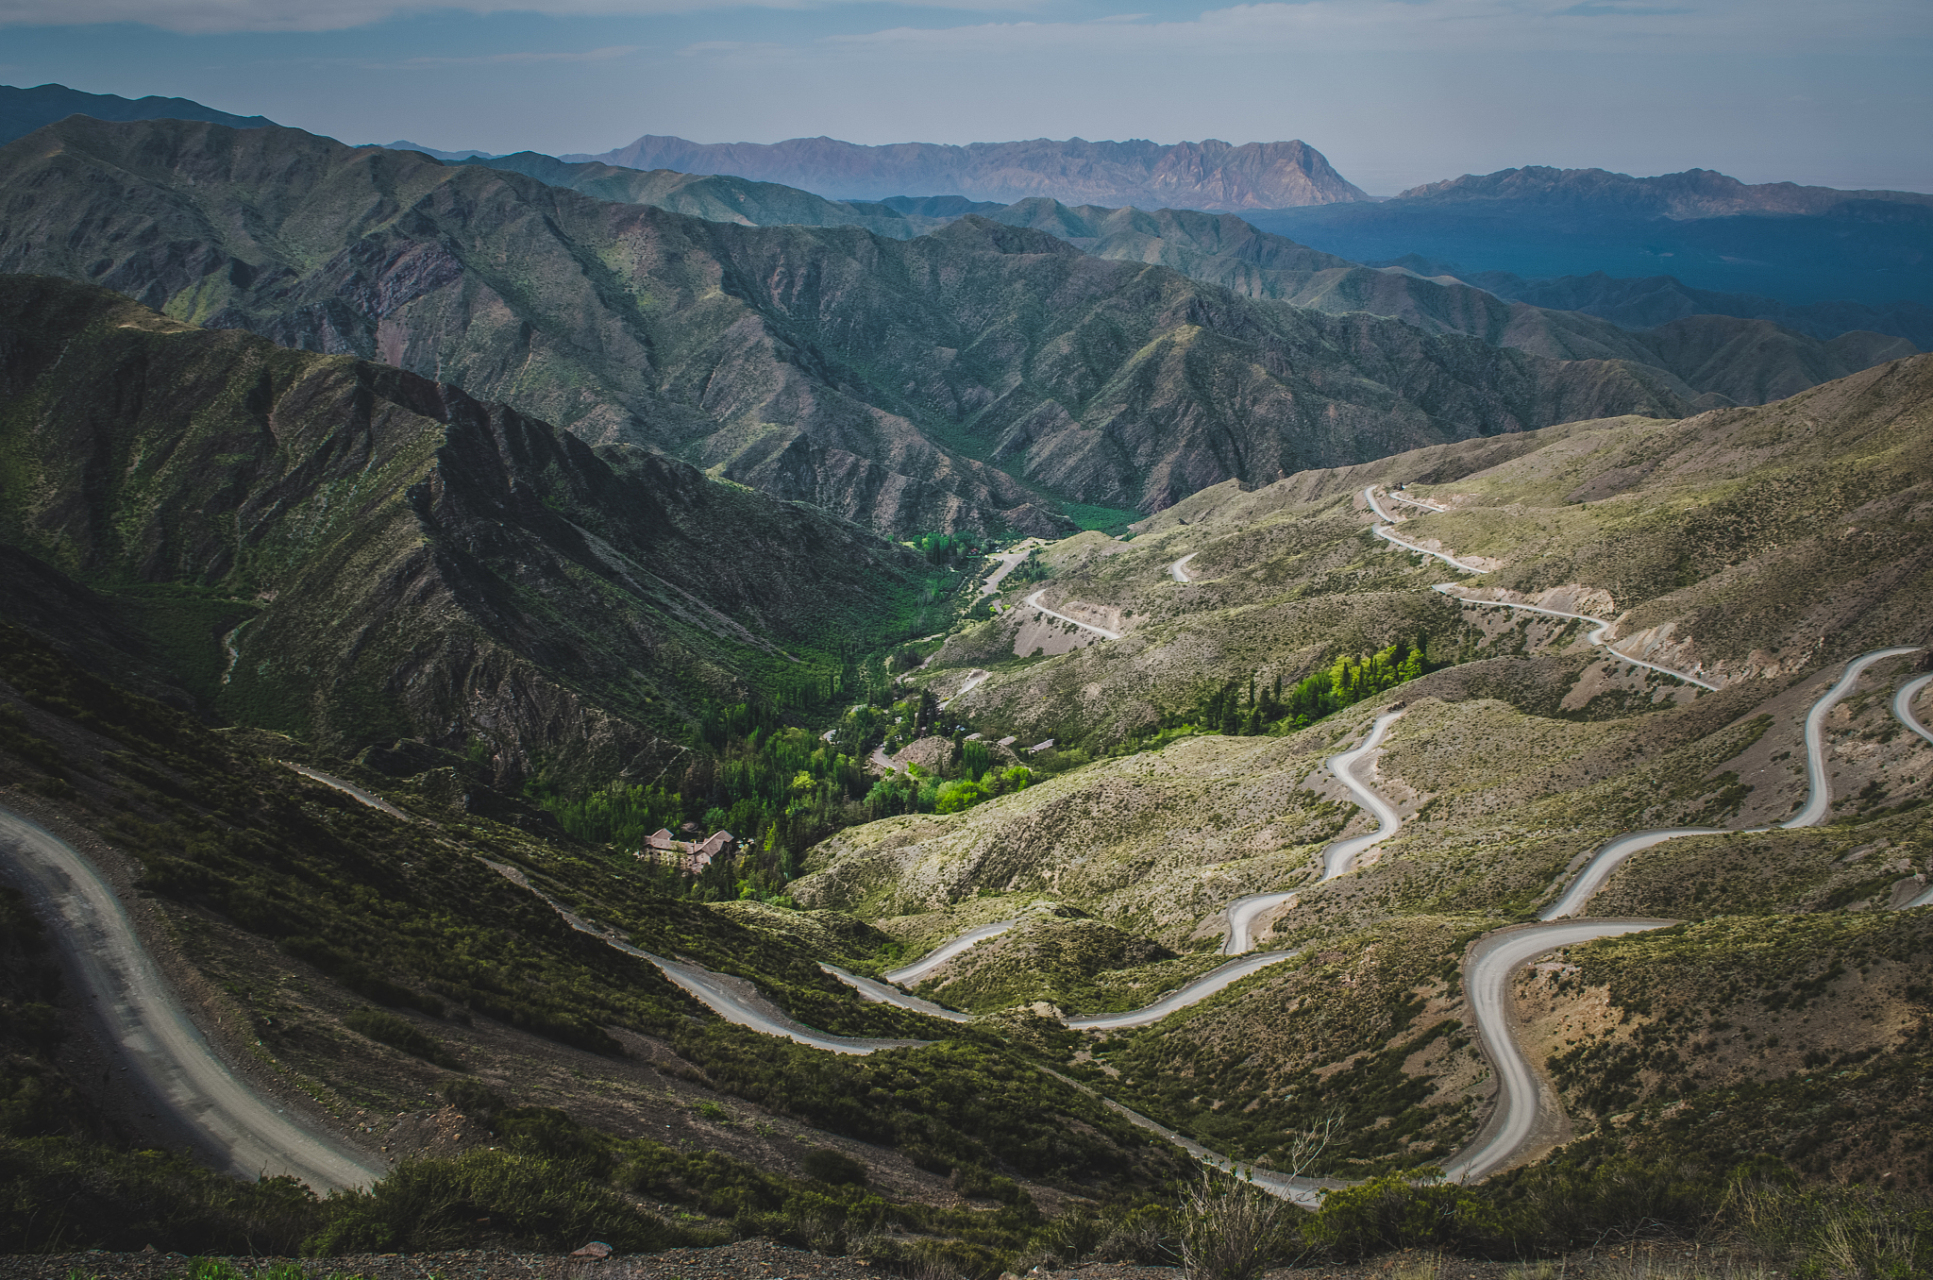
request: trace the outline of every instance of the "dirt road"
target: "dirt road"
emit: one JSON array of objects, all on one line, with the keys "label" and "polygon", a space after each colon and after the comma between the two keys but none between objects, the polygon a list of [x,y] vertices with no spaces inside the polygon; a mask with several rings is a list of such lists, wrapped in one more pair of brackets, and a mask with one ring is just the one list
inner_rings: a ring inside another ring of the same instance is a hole
[{"label": "dirt road", "polygon": [[1120,640],[1120,633],[1084,622],[1057,612],[1043,605],[1040,600],[1046,589],[1044,588],[1025,598],[1024,607],[1035,609],[1048,616],[1092,632],[1110,640]]},{"label": "dirt road", "polygon": [[30,820],[0,808],[0,864],[49,926],[75,988],[89,1000],[103,1042],[118,1060],[117,1075],[142,1098],[164,1130],[205,1154],[219,1169],[244,1178],[289,1174],[320,1192],[370,1185],[386,1171],[383,1160],[335,1140],[286,1102],[260,1095],[221,1061],[139,939],[124,908],[105,878],[70,845]]},{"label": "dirt road", "polygon": [[1432,589],[1472,606],[1492,606],[1593,623],[1595,628],[1586,636],[1587,643],[1605,648],[1609,654],[1623,662],[1660,673],[1710,691],[1717,691],[1719,687],[1687,673],[1632,657],[1618,650],[1607,638],[1611,623],[1606,620],[1586,615],[1515,602],[1469,599],[1454,590],[1454,584],[1439,584]]},{"label": "dirt road", "polygon": [[[1359,806],[1377,818],[1379,827],[1373,832],[1330,844],[1323,850],[1324,881],[1346,874],[1363,852],[1397,833],[1403,821],[1394,807],[1380,794],[1353,776],[1355,766],[1379,747],[1390,725],[1404,713],[1400,709],[1380,714],[1363,742],[1352,750],[1329,758],[1325,765],[1349,789]],[[1244,896],[1226,907],[1228,934],[1221,954],[1239,955],[1253,949],[1253,925],[1264,915],[1290,902],[1301,890],[1294,890]]]}]

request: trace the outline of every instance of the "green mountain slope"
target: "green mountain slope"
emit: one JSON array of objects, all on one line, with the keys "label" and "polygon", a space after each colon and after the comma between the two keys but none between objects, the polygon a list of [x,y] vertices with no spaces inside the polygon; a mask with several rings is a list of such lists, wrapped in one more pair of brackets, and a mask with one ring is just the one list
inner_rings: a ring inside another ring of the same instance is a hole
[{"label": "green mountain slope", "polygon": [[709,480],[685,464],[626,445],[593,448],[542,423],[409,373],[351,358],[290,352],[243,332],[196,330],[104,290],[43,278],[0,279],[0,539],[111,595],[158,648],[150,656],[203,705],[235,720],[299,733],[335,751],[418,736],[461,749],[475,735],[513,776],[543,757],[610,775],[712,701],[775,693],[836,667],[841,644],[890,632],[923,583],[912,555],[819,511]]},{"label": "green mountain slope", "polygon": [[170,123],[111,125],[77,119],[20,140],[0,153],[0,267],[67,275],[125,291],[184,320],[252,329],[286,345],[383,359],[542,416],[586,439],[655,446],[781,496],[809,500],[877,528],[1054,527],[1039,495],[1149,511],[1223,478],[1263,482],[1302,468],[1363,459],[1417,445],[1623,411],[1682,412],[1683,388],[1667,375],[1613,361],[1556,362],[1364,315],[1333,317],[1238,297],[1160,267],[1098,261],[1047,235],[971,220],[905,243],[846,228],[745,228],[582,196],[496,169],[442,165],[416,154],[348,148],[298,132]]},{"label": "green mountain slope", "polygon": [[[752,918],[665,897],[630,855],[553,845],[478,817],[446,810],[380,812],[285,766],[306,748],[278,735],[212,729],[84,671],[20,627],[0,622],[0,803],[78,844],[115,887],[202,1031],[254,1088],[393,1173],[375,1194],[317,1201],[298,1185],[217,1178],[155,1150],[154,1116],[129,1105],[124,1075],[74,1065],[113,1062],[118,1046],[92,1043],[84,990],[64,986],[49,944],[57,923],[35,920],[11,888],[0,892],[0,1083],[0,1172],[13,1209],[0,1224],[0,1246],[19,1253],[89,1247],[340,1254],[379,1248],[523,1247],[561,1252],[592,1236],[634,1253],[755,1235],[823,1248],[853,1246],[882,1263],[949,1247],[969,1263],[1020,1248],[1043,1222],[1035,1200],[1144,1193],[1179,1174],[1184,1160],[991,1033],[868,1005],[817,967],[818,958],[876,967],[887,940],[849,918],[799,917],[843,944],[815,952]],[[862,1059],[812,1050],[714,1018],[650,964],[571,927],[533,888],[660,954],[675,954],[752,983],[790,1013],[836,1031],[929,1040]],[[416,1196],[425,1183],[461,1192]]]},{"label": "green mountain slope", "polygon": [[890,238],[907,239],[935,229],[951,219],[904,213],[890,204],[831,200],[794,187],[726,175],[691,174],[668,169],[644,171],[592,161],[568,163],[540,153],[524,152],[468,159],[460,163],[520,173],[550,185],[569,189],[600,199],[651,206],[708,220],[751,226],[858,226]]}]

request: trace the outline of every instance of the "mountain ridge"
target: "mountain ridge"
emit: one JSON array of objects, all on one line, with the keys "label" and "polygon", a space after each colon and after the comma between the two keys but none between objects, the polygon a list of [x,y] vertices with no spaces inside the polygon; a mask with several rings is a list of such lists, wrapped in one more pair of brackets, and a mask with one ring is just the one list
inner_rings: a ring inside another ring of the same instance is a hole
[{"label": "mountain ridge", "polygon": [[1046,498],[1149,511],[1229,476],[1262,482],[1318,462],[1611,412],[1682,413],[1692,397],[1669,373],[1613,360],[1556,361],[1362,314],[1329,316],[1238,296],[1157,265],[1099,260],[1050,235],[970,216],[917,240],[884,239],[859,228],[745,227],[592,198],[502,170],[337,143],[292,130],[232,130],[180,121],[117,126],[75,117],[0,150],[0,268],[65,275],[115,288],[195,323],[248,328],[287,346],[381,359],[501,400],[590,440],[656,447],[782,497],[806,499],[881,530],[1062,529]]},{"label": "mountain ridge", "polygon": [[605,153],[566,155],[564,161],[593,160],[632,168],[727,174],[782,183],[834,198],[876,200],[925,192],[1008,202],[1041,194],[1078,202],[1183,204],[1210,209],[1273,208],[1369,199],[1336,171],[1321,153],[1300,140],[1234,145],[1214,139],[1165,145],[1148,141],[1092,142],[1079,138],[956,145],[913,143],[866,146],[823,137],[790,139],[776,144],[702,144],[675,137],[647,135]]},{"label": "mountain ridge", "polygon": [[134,100],[112,94],[93,94],[50,83],[28,88],[0,85],[0,145],[71,115],[81,114],[100,119],[120,122],[161,118],[195,120],[242,128],[266,127],[276,123],[260,115],[244,116],[223,112],[185,98],[149,96]]},{"label": "mountain ridge", "polygon": [[1698,168],[1644,178],[1596,168],[1564,169],[1547,166],[1526,166],[1422,184],[1399,193],[1395,200],[1438,203],[1497,200],[1606,212],[1633,213],[1682,220],[1749,214],[1824,215],[1852,202],[1874,201],[1933,207],[1933,194],[1885,190],[1841,189],[1784,182],[1748,184],[1717,171]]},{"label": "mountain ridge", "polygon": [[[1741,342],[1737,324],[1715,320],[1691,321],[1686,307],[1651,325],[1688,320],[1669,333],[1630,335],[1620,325],[1536,307],[1462,281],[1419,278],[1416,270],[1388,271],[1348,261],[1258,229],[1232,213],[1066,205],[1043,195],[1004,206],[957,197],[858,202],[830,201],[790,187],[718,175],[694,176],[672,170],[638,171],[596,162],[567,164],[533,152],[464,162],[506,169],[601,198],[648,204],[712,220],[747,225],[859,226],[900,240],[932,232],[956,218],[971,216],[1043,230],[1103,259],[1162,265],[1236,293],[1334,314],[1362,311],[1397,318],[1428,331],[1462,333],[1552,359],[1618,359],[1657,367],[1686,383],[1688,399],[1711,393],[1736,403],[1760,403],[1910,352],[1910,342],[1889,343],[1877,338],[1838,340],[1847,330],[1809,336],[1831,340],[1822,348],[1775,330],[1776,318],[1752,332],[1755,342]],[[1683,354],[1699,345],[1730,348],[1731,359],[1686,361]],[[1713,330],[1693,338],[1687,329]],[[1846,314],[1865,318],[1854,306]]]},{"label": "mountain ridge", "polygon": [[711,701],[775,695],[814,652],[838,648],[846,630],[887,631],[921,580],[912,555],[821,511],[712,481],[685,463],[621,444],[598,450],[564,431],[414,374],[350,357],[288,351],[249,333],[186,326],[105,289],[44,277],[0,276],[0,456],[0,539],[175,635],[188,690],[207,712],[304,736],[344,755],[397,738],[418,738],[461,750],[473,735],[488,741],[502,773],[523,777],[542,759],[612,774]]}]

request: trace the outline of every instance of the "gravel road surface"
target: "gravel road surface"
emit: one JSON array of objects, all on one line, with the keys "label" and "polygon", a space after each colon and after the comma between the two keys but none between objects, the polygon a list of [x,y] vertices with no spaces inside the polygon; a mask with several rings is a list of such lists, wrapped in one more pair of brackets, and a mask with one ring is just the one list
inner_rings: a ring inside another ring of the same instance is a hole
[{"label": "gravel road surface", "polygon": [[48,924],[75,986],[89,1001],[104,1044],[121,1063],[126,1082],[154,1109],[154,1118],[211,1157],[218,1168],[242,1178],[290,1174],[320,1193],[372,1184],[386,1169],[379,1157],[355,1151],[292,1114],[287,1104],[260,1095],[221,1062],[140,940],[121,902],[99,872],[67,843],[30,820],[0,808],[0,864]]}]

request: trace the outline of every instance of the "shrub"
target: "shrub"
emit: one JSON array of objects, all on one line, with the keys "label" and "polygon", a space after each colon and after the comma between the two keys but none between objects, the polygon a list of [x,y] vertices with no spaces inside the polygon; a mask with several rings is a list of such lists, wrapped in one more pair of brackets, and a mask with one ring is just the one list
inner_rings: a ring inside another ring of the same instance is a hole
[{"label": "shrub", "polygon": [[454,1160],[410,1160],[398,1165],[370,1190],[334,1194],[325,1203],[329,1224],[305,1242],[302,1251],[309,1256],[378,1252],[418,1252],[476,1246],[480,1237],[520,1248],[551,1251],[573,1249],[592,1239],[604,1240],[621,1252],[652,1252],[675,1246],[720,1243],[672,1227],[636,1207],[611,1188],[589,1181],[578,1165],[505,1151],[473,1150]]},{"label": "shrub", "polygon": [[869,1179],[867,1166],[855,1158],[832,1148],[820,1147],[811,1150],[802,1158],[801,1167],[807,1177],[833,1185],[865,1185]]},{"label": "shrub", "polygon": [[458,1076],[446,1080],[440,1087],[440,1092],[447,1102],[463,1113],[487,1122],[508,1106],[503,1098],[474,1078]]},{"label": "shrub", "polygon": [[1293,1246],[1293,1209],[1284,1201],[1230,1175],[1204,1170],[1199,1182],[1185,1187],[1180,1198],[1181,1226],[1179,1234],[1183,1274],[1190,1280],[1250,1280],[1271,1264],[1283,1259]]},{"label": "shrub", "polygon": [[291,1253],[323,1221],[323,1206],[306,1187],[285,1176],[248,1182],[211,1172],[183,1157],[159,1151],[124,1152],[57,1136],[0,1142],[0,1253],[75,1251],[86,1248],[133,1252],[150,1245],[163,1252]]},{"label": "shrub", "polygon": [[1475,1251],[1505,1235],[1500,1212],[1476,1192],[1461,1185],[1436,1182],[1437,1170],[1422,1169],[1375,1178],[1355,1186],[1329,1192],[1304,1231],[1306,1239],[1348,1259],[1394,1250],[1456,1248]]},{"label": "shrub", "polygon": [[451,1070],[462,1070],[464,1064],[440,1042],[429,1036],[401,1017],[379,1010],[365,1008],[356,1010],[345,1016],[344,1024],[352,1030],[371,1039]]}]

